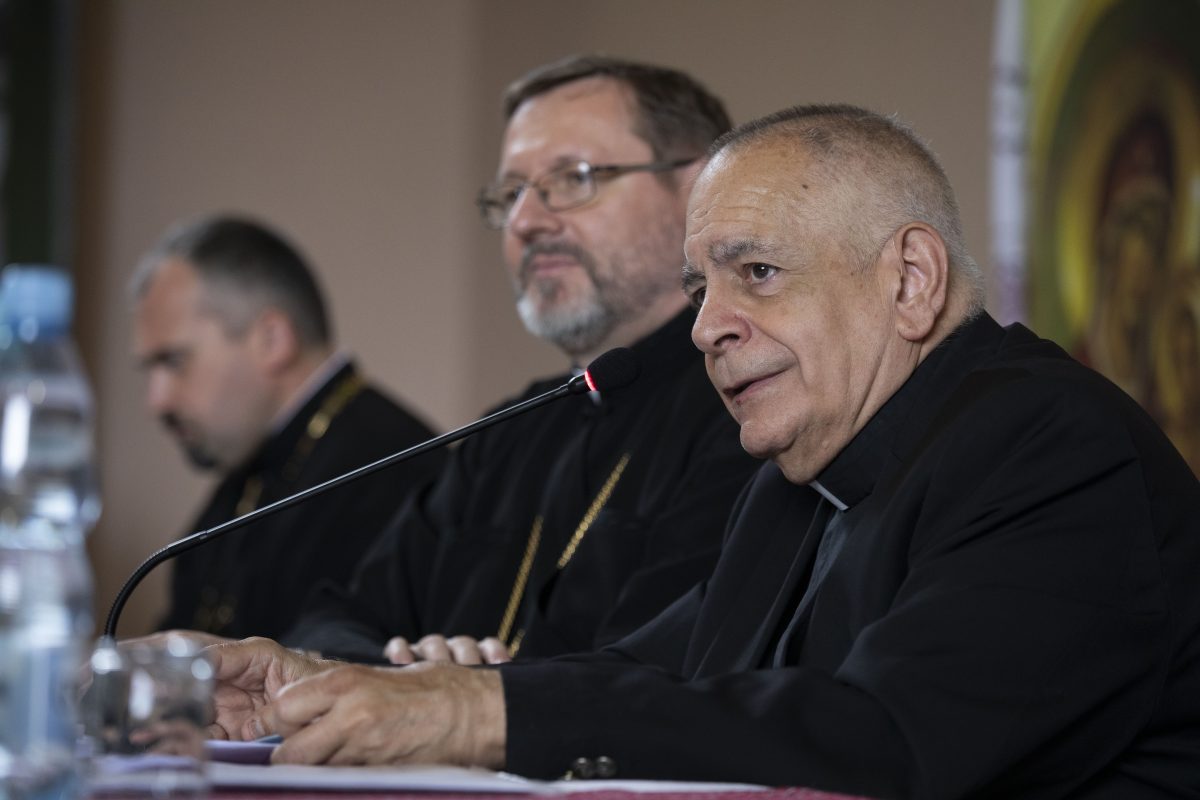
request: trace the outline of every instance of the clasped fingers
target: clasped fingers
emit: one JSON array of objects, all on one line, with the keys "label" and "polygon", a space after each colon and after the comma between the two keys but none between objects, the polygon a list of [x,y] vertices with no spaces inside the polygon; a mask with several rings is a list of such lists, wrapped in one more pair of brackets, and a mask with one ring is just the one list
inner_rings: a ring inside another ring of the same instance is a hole
[{"label": "clasped fingers", "polygon": [[508,650],[500,640],[494,637],[478,640],[469,636],[456,636],[448,639],[440,634],[430,634],[411,645],[404,637],[393,637],[387,644],[384,651],[385,656],[392,664],[407,665],[420,661],[448,662],[467,666],[504,663],[511,660]]}]

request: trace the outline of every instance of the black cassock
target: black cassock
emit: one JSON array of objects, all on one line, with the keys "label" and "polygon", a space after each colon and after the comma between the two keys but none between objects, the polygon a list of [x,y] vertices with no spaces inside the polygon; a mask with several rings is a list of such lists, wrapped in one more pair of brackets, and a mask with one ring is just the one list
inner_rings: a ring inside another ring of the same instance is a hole
[{"label": "black cassock", "polygon": [[[201,630],[236,638],[248,636],[278,637],[291,625],[316,584],[323,579],[347,581],[356,564],[408,494],[435,477],[446,456],[436,452],[381,471],[264,518],[176,558],[168,611],[158,627]],[[349,363],[330,378],[278,433],[269,438],[247,463],[223,478],[190,531],[204,530],[432,437],[431,431],[406,410],[363,382]]]},{"label": "black cassock", "polygon": [[787,482],[774,464],[765,465],[742,497],[714,576],[641,630],[601,653],[502,667],[508,726],[506,770],[534,776],[559,776],[578,759],[610,758],[619,777],[725,780],[804,786],[883,797],[1130,798],[1199,796],[1200,788],[1200,483],[1150,418],[1113,385],[1018,325],[1005,329],[984,315],[964,325],[921,364],[913,376],[817,478],[825,493]]},{"label": "black cassock", "polygon": [[[403,510],[358,570],[349,591],[327,588],[284,643],[347,657],[377,661],[388,638],[399,635],[412,640],[426,634],[499,636],[523,658],[594,649],[637,628],[711,572],[732,503],[759,463],[741,450],[737,428],[706,376],[702,358],[689,339],[693,313],[684,312],[632,348],[639,358],[642,375],[631,385],[597,399],[587,394],[567,398],[475,435],[455,451],[443,476]],[[569,375],[532,385],[520,400],[561,385]]]}]

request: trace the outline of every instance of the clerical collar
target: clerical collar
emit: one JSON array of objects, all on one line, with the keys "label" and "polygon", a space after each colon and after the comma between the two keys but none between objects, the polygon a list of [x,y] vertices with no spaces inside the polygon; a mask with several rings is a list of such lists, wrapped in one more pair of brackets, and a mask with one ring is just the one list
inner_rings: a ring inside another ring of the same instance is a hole
[{"label": "clerical collar", "polygon": [[293,410],[281,428],[272,432],[260,445],[255,452],[240,468],[243,473],[250,474],[258,471],[279,469],[291,459],[300,440],[306,436],[306,431],[314,415],[320,411],[331,395],[338,393],[338,388],[351,379],[360,384],[353,363],[342,355],[338,360],[337,368],[329,375],[324,368],[336,363],[332,358],[326,361],[318,371],[325,378],[318,383],[311,380],[305,384],[304,402]]},{"label": "clerical collar", "polygon": [[293,395],[277,413],[270,428],[271,436],[280,433],[314,397],[351,361],[349,355],[341,350],[332,354],[310,374]]},{"label": "clerical collar", "polygon": [[932,416],[942,404],[947,387],[954,385],[973,360],[964,360],[966,354],[980,347],[994,347],[1003,330],[989,315],[983,313],[963,323],[938,345],[856,436],[809,485],[843,511],[852,508],[871,493],[879,476],[886,468],[904,459],[913,443],[912,437],[927,424],[923,421]]},{"label": "clerical collar", "polygon": [[819,480],[814,479],[807,484],[828,500],[840,511],[845,511],[850,507],[833,494],[821,484]]}]

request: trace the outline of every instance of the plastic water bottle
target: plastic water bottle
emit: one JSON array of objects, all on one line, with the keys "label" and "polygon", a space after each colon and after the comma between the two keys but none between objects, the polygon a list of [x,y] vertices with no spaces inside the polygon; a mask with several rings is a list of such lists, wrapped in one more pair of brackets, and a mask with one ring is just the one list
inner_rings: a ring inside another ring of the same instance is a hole
[{"label": "plastic water bottle", "polygon": [[0,275],[0,784],[4,800],[53,800],[79,794],[75,754],[77,727],[76,678],[91,631],[91,577],[83,539],[98,516],[99,504],[94,465],[92,398],[69,333],[72,298],[71,284],[66,272],[42,265],[9,265]]}]

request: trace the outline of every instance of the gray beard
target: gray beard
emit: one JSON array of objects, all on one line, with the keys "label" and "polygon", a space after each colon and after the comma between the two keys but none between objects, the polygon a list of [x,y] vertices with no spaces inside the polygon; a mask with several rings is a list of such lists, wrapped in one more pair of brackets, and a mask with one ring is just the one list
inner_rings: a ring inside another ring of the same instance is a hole
[{"label": "gray beard", "polygon": [[583,308],[539,310],[527,290],[518,300],[517,311],[527,330],[532,334],[555,345],[570,355],[588,352],[594,349],[610,336],[619,321],[613,310],[603,303],[594,293]]},{"label": "gray beard", "polygon": [[[606,286],[598,277],[596,264],[590,253],[576,245],[557,242],[544,242],[530,245],[524,252],[517,292],[517,308],[520,318],[530,333],[551,343],[570,355],[588,352],[607,339],[620,320],[621,310],[615,306],[614,287]],[[528,265],[537,254],[569,254],[586,273],[591,284],[589,294],[568,305],[562,305],[564,288],[556,278],[541,279],[531,276]]]},{"label": "gray beard", "polygon": [[[608,339],[619,325],[642,314],[665,291],[676,290],[676,283],[657,282],[617,263],[611,264],[611,274],[602,276],[591,254],[576,245],[548,242],[533,244],[526,248],[516,289],[518,314],[529,332],[555,345],[571,356],[592,352]],[[589,293],[566,305],[560,295],[564,290],[557,278],[539,279],[530,276],[528,265],[538,253],[563,253],[571,255],[588,275],[591,284]]]}]

